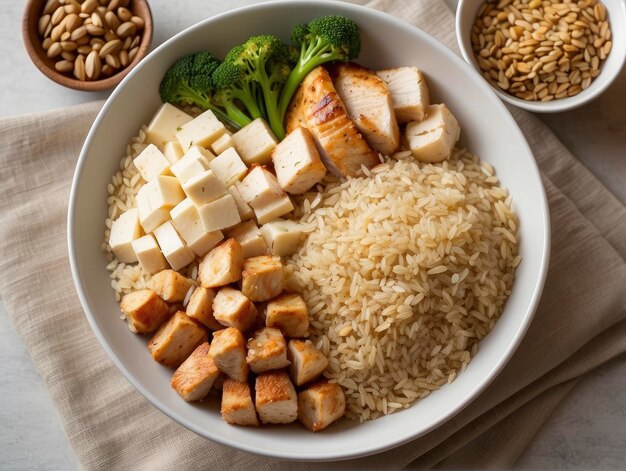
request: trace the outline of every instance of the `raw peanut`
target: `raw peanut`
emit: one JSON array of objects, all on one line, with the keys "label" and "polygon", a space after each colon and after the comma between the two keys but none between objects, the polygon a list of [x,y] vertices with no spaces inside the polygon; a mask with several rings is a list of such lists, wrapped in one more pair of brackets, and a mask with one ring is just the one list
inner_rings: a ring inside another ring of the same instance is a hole
[{"label": "raw peanut", "polygon": [[49,49],[53,42],[51,38],[48,37],[43,40],[42,45],[43,49],[47,51]]},{"label": "raw peanut", "polygon": [[47,51],[47,57],[52,58],[56,57],[62,53],[62,48],[60,43],[58,42],[54,42],[49,48]]},{"label": "raw peanut", "polygon": [[120,19],[116,16],[114,12],[110,11],[108,11],[105,15],[105,21],[109,28],[115,31],[119,27],[121,23]]},{"label": "raw peanut", "polygon": [[89,34],[93,36],[102,36],[105,34],[105,30],[101,27],[96,26],[92,24],[89,24],[85,26]]},{"label": "raw peanut", "polygon": [[105,59],[106,64],[107,64],[115,69],[121,68],[120,67],[120,62],[117,56],[111,55],[109,54],[104,57]]},{"label": "raw peanut", "polygon": [[66,15],[66,13],[63,7],[59,6],[54,12],[51,17],[51,23],[56,26],[57,25],[61,22]]},{"label": "raw peanut", "polygon": [[71,62],[66,60],[62,60],[55,63],[55,69],[60,72],[66,73],[72,71],[75,65]]},{"label": "raw peanut", "polygon": [[123,23],[117,28],[116,33],[119,37],[123,39],[130,36],[134,35],[137,29],[137,26],[132,22],[126,22],[124,23]]},{"label": "raw peanut", "polygon": [[124,7],[121,7],[117,9],[117,15],[122,22],[130,21],[133,15],[132,14],[128,9]]},{"label": "raw peanut", "polygon": [[89,45],[82,45],[77,48],[77,52],[81,54],[86,55],[90,53],[92,49],[93,48]]},{"label": "raw peanut", "polygon": [[125,67],[129,64],[130,60],[129,61],[129,56],[128,51],[124,50],[121,50],[118,54],[118,58],[122,66]]},{"label": "raw peanut", "polygon": [[51,16],[49,15],[43,15],[38,21],[38,31],[40,36],[45,37],[45,33],[48,27],[51,23]]},{"label": "raw peanut", "polygon": [[89,14],[93,13],[98,5],[98,4],[97,0],[86,0],[82,3],[81,8],[81,12],[84,13]]},{"label": "raw peanut", "polygon": [[87,35],[87,28],[84,26],[80,26],[71,32],[71,37],[70,35],[71,40],[75,41]]},{"label": "raw peanut", "polygon": [[100,58],[113,54],[114,55],[118,53],[121,48],[122,43],[120,39],[115,39],[108,42],[100,49],[99,54]]},{"label": "raw peanut", "polygon": [[98,78],[101,72],[101,68],[102,66],[100,58],[97,52],[94,50],[88,55],[85,61],[85,72],[88,78],[95,80]]},{"label": "raw peanut", "polygon": [[69,41],[61,41],[61,43],[60,43],[63,50],[64,51],[69,52],[73,51],[77,49],[77,46],[75,42]]},{"label": "raw peanut", "polygon": [[144,28],[145,24],[145,22],[141,17],[137,16],[131,16],[133,17],[129,20],[136,25],[138,31]]},{"label": "raw peanut", "polygon": [[84,57],[83,55],[79,55],[76,59],[74,63],[74,68],[73,72],[75,77],[78,79],[82,81],[86,80],[85,69],[85,64]]},{"label": "raw peanut", "polygon": [[64,51],[61,53],[61,57],[65,60],[69,61],[73,63],[76,58],[76,54],[74,52]]}]

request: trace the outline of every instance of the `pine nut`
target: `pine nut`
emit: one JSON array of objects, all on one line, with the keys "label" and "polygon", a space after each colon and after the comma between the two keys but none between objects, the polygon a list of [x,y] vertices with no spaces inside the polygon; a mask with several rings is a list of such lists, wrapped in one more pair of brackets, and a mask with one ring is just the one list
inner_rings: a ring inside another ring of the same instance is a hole
[{"label": "pine nut", "polygon": [[47,53],[47,57],[49,58],[53,58],[61,54],[63,50],[62,49],[61,45],[59,42],[55,42],[48,48]]},{"label": "pine nut", "polygon": [[130,21],[133,15],[132,14],[129,9],[128,9],[124,7],[121,7],[117,9],[117,15],[122,22]]},{"label": "pine nut", "polygon": [[51,23],[55,26],[59,24],[63,19],[66,15],[66,13],[63,7],[59,6],[54,12],[51,17]]},{"label": "pine nut", "polygon": [[95,81],[99,76],[101,72],[101,68],[102,66],[100,58],[97,52],[94,50],[88,55],[85,61],[85,73],[87,77]]},{"label": "pine nut", "polygon": [[45,33],[47,29],[51,22],[51,16],[49,15],[43,15],[38,21],[38,31],[40,36],[45,37]]},{"label": "pine nut", "polygon": [[74,63],[74,68],[73,72],[75,77],[83,82],[86,78],[85,69],[84,55],[79,55],[76,59]]},{"label": "pine nut", "polygon": [[120,38],[124,39],[127,37],[134,35],[136,33],[137,27],[133,22],[126,22],[124,23],[123,23],[117,28],[116,33]]},{"label": "pine nut", "polygon": [[121,48],[122,44],[121,40],[115,39],[108,42],[100,49],[99,54],[101,58],[105,57],[105,56],[113,54],[114,55],[118,53]]},{"label": "pine nut", "polygon": [[90,14],[94,12],[98,4],[97,0],[86,0],[82,3],[81,8],[81,12],[84,13]]},{"label": "pine nut", "polygon": [[109,54],[104,57],[105,59],[106,64],[107,64],[115,69],[116,69],[120,68],[121,64],[117,56],[111,55]]},{"label": "pine nut", "polygon": [[72,71],[74,67],[73,63],[67,60],[62,60],[55,63],[55,69],[60,72],[68,72]]},{"label": "pine nut", "polygon": [[130,21],[136,25],[138,31],[144,28],[145,24],[144,20],[141,17],[137,16],[132,16],[130,20]]}]

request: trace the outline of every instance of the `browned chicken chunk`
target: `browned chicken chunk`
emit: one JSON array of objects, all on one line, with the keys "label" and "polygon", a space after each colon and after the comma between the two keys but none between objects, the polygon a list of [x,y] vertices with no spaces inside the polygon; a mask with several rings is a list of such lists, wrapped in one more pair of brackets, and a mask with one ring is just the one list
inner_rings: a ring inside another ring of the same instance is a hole
[{"label": "browned chicken chunk", "polygon": [[247,382],[241,382],[230,379],[226,379],[223,384],[223,388],[221,406],[221,412],[223,420],[230,424],[236,425],[253,426],[258,426],[259,424],[254,404],[252,400],[250,388]]},{"label": "browned chicken chunk", "polygon": [[186,314],[190,317],[200,322],[211,330],[217,330],[222,329],[222,325],[213,317],[213,308],[212,304],[216,294],[215,290],[210,288],[198,287],[193,292],[186,307]]},{"label": "browned chicken chunk", "polygon": [[241,332],[233,326],[225,329],[217,331],[213,333],[213,339],[209,353],[213,359],[218,368],[229,377],[238,381],[246,381],[249,370],[246,360],[246,347],[245,340]]},{"label": "browned chicken chunk", "polygon": [[244,260],[242,279],[242,293],[254,302],[261,302],[266,301],[280,294],[284,287],[284,276],[283,267],[279,257],[263,255]]},{"label": "browned chicken chunk", "polygon": [[254,305],[241,291],[228,287],[223,287],[217,294],[213,302],[213,314],[216,320],[221,324],[228,327],[235,327],[242,332],[248,330],[256,321],[257,313]]},{"label": "browned chicken chunk", "polygon": [[207,342],[207,335],[205,330],[194,320],[190,318],[182,311],[178,311],[155,333],[148,343],[148,348],[154,360],[166,366],[176,368],[181,365],[200,343]]},{"label": "browned chicken chunk", "polygon": [[386,82],[368,69],[352,63],[334,65],[330,70],[334,85],[347,110],[350,117],[369,145],[374,149],[386,155],[390,155],[398,148],[400,140],[399,130],[390,93]]},{"label": "browned chicken chunk", "polygon": [[166,302],[182,302],[190,288],[194,285],[193,281],[173,270],[167,269],[155,274],[148,283],[148,287],[152,289]]},{"label": "browned chicken chunk", "polygon": [[259,375],[256,379],[256,408],[260,418],[263,423],[274,423],[281,424],[294,422],[298,416],[297,395],[296,390],[291,382],[287,373],[283,371],[271,371]]},{"label": "browned chicken chunk", "polygon": [[255,332],[253,338],[249,339],[247,345],[248,351],[247,358],[247,362],[253,372],[257,373],[284,368],[290,364],[287,358],[287,344],[280,330],[266,327]]},{"label": "browned chicken chunk", "polygon": [[164,322],[168,315],[168,305],[153,291],[149,289],[145,289],[126,294],[122,299],[120,305],[120,309],[125,315],[130,330],[135,333],[146,333],[154,331]]},{"label": "browned chicken chunk", "polygon": [[290,370],[290,374],[293,381],[298,387],[318,378],[326,368],[329,362],[325,355],[317,349],[310,340],[302,341],[304,340],[291,339],[288,345],[288,358],[291,363]]},{"label": "browned chicken chunk", "polygon": [[223,286],[241,279],[241,274],[243,262],[243,250],[240,243],[236,240],[231,238],[210,251],[203,259],[199,265],[198,272],[198,278],[203,287],[213,288]]},{"label": "browned chicken chunk", "polygon": [[186,401],[195,401],[203,399],[209,392],[220,373],[209,353],[210,346],[208,342],[204,342],[196,348],[193,352],[181,365],[175,372],[172,378],[171,385]]},{"label": "browned chicken chunk", "polygon": [[321,381],[302,392],[298,396],[298,417],[300,421],[305,427],[314,432],[324,429],[344,415],[345,411],[345,397],[342,389],[339,385],[325,381]]},{"label": "browned chicken chunk", "polygon": [[274,299],[267,304],[266,315],[266,326],[280,329],[286,337],[303,337],[308,333],[309,325],[308,310],[302,298],[298,294],[286,293]]},{"label": "browned chicken chunk", "polygon": [[[305,127],[309,129],[314,137],[324,163],[327,169],[337,176],[352,176],[357,174],[363,165],[369,168],[379,163],[377,152],[372,149],[363,138],[350,118],[344,105],[336,90],[326,69],[320,66],[316,68],[307,75],[300,86],[302,90],[302,104],[295,103],[289,113],[303,113],[306,123]],[[299,118],[287,116],[288,123],[301,120]],[[289,130],[294,125],[288,125]]]}]

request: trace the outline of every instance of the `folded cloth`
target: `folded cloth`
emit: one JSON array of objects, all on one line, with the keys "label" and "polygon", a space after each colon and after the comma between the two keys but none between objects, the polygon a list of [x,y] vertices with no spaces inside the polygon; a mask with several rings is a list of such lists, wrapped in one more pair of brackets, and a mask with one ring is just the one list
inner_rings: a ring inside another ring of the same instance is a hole
[{"label": "folded cloth", "polygon": [[[89,126],[103,103],[97,102],[68,109],[0,120],[0,158],[3,184],[0,188],[0,296],[48,387],[70,442],[85,469],[291,469],[294,463],[252,455],[203,439],[167,418],[132,388],[110,361],[89,328],[72,283],[66,248],[66,217],[70,184],[77,156]],[[436,430],[397,449],[369,457],[337,463],[298,464],[299,469],[330,469],[424,467],[506,467],[513,463],[541,425],[580,376],[626,350],[626,207],[583,167],[538,119],[517,109],[513,113],[532,148],[541,169],[549,201],[553,237],[550,269],[542,300],[529,331],[512,359],[495,381],[467,408]],[[454,47],[453,16],[441,0],[378,0],[368,4],[402,18]]]}]

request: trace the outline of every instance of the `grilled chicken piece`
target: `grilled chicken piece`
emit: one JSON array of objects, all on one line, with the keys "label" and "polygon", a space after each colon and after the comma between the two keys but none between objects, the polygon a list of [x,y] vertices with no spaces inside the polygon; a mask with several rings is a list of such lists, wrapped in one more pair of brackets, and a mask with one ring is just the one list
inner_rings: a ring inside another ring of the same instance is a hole
[{"label": "grilled chicken piece", "polygon": [[386,82],[370,70],[353,63],[335,64],[330,70],[334,85],[350,116],[357,128],[363,135],[368,144],[374,149],[384,154],[389,155],[399,147],[399,131],[393,107],[391,96]]},{"label": "grilled chicken piece", "polygon": [[301,85],[292,99],[286,118],[286,131],[287,135],[290,134],[298,128],[301,127],[307,128],[307,124],[305,116],[304,97],[303,87]]},{"label": "grilled chicken piece", "polygon": [[398,67],[400,68],[387,69],[378,71],[377,74],[387,83],[393,104],[396,117],[399,123],[405,123],[413,121],[420,121],[424,119],[428,107],[430,103],[429,92],[423,73],[416,67]]},{"label": "grilled chicken piece", "polygon": [[350,118],[344,105],[336,90],[326,69],[320,66],[316,68],[307,75],[300,86],[303,94],[301,105],[296,101],[291,111],[294,115],[287,118],[288,123],[298,122],[297,113],[303,111],[306,122],[306,126],[314,136],[321,157],[328,170],[339,177],[357,175],[362,165],[371,168],[379,163],[378,155],[365,141]]}]

